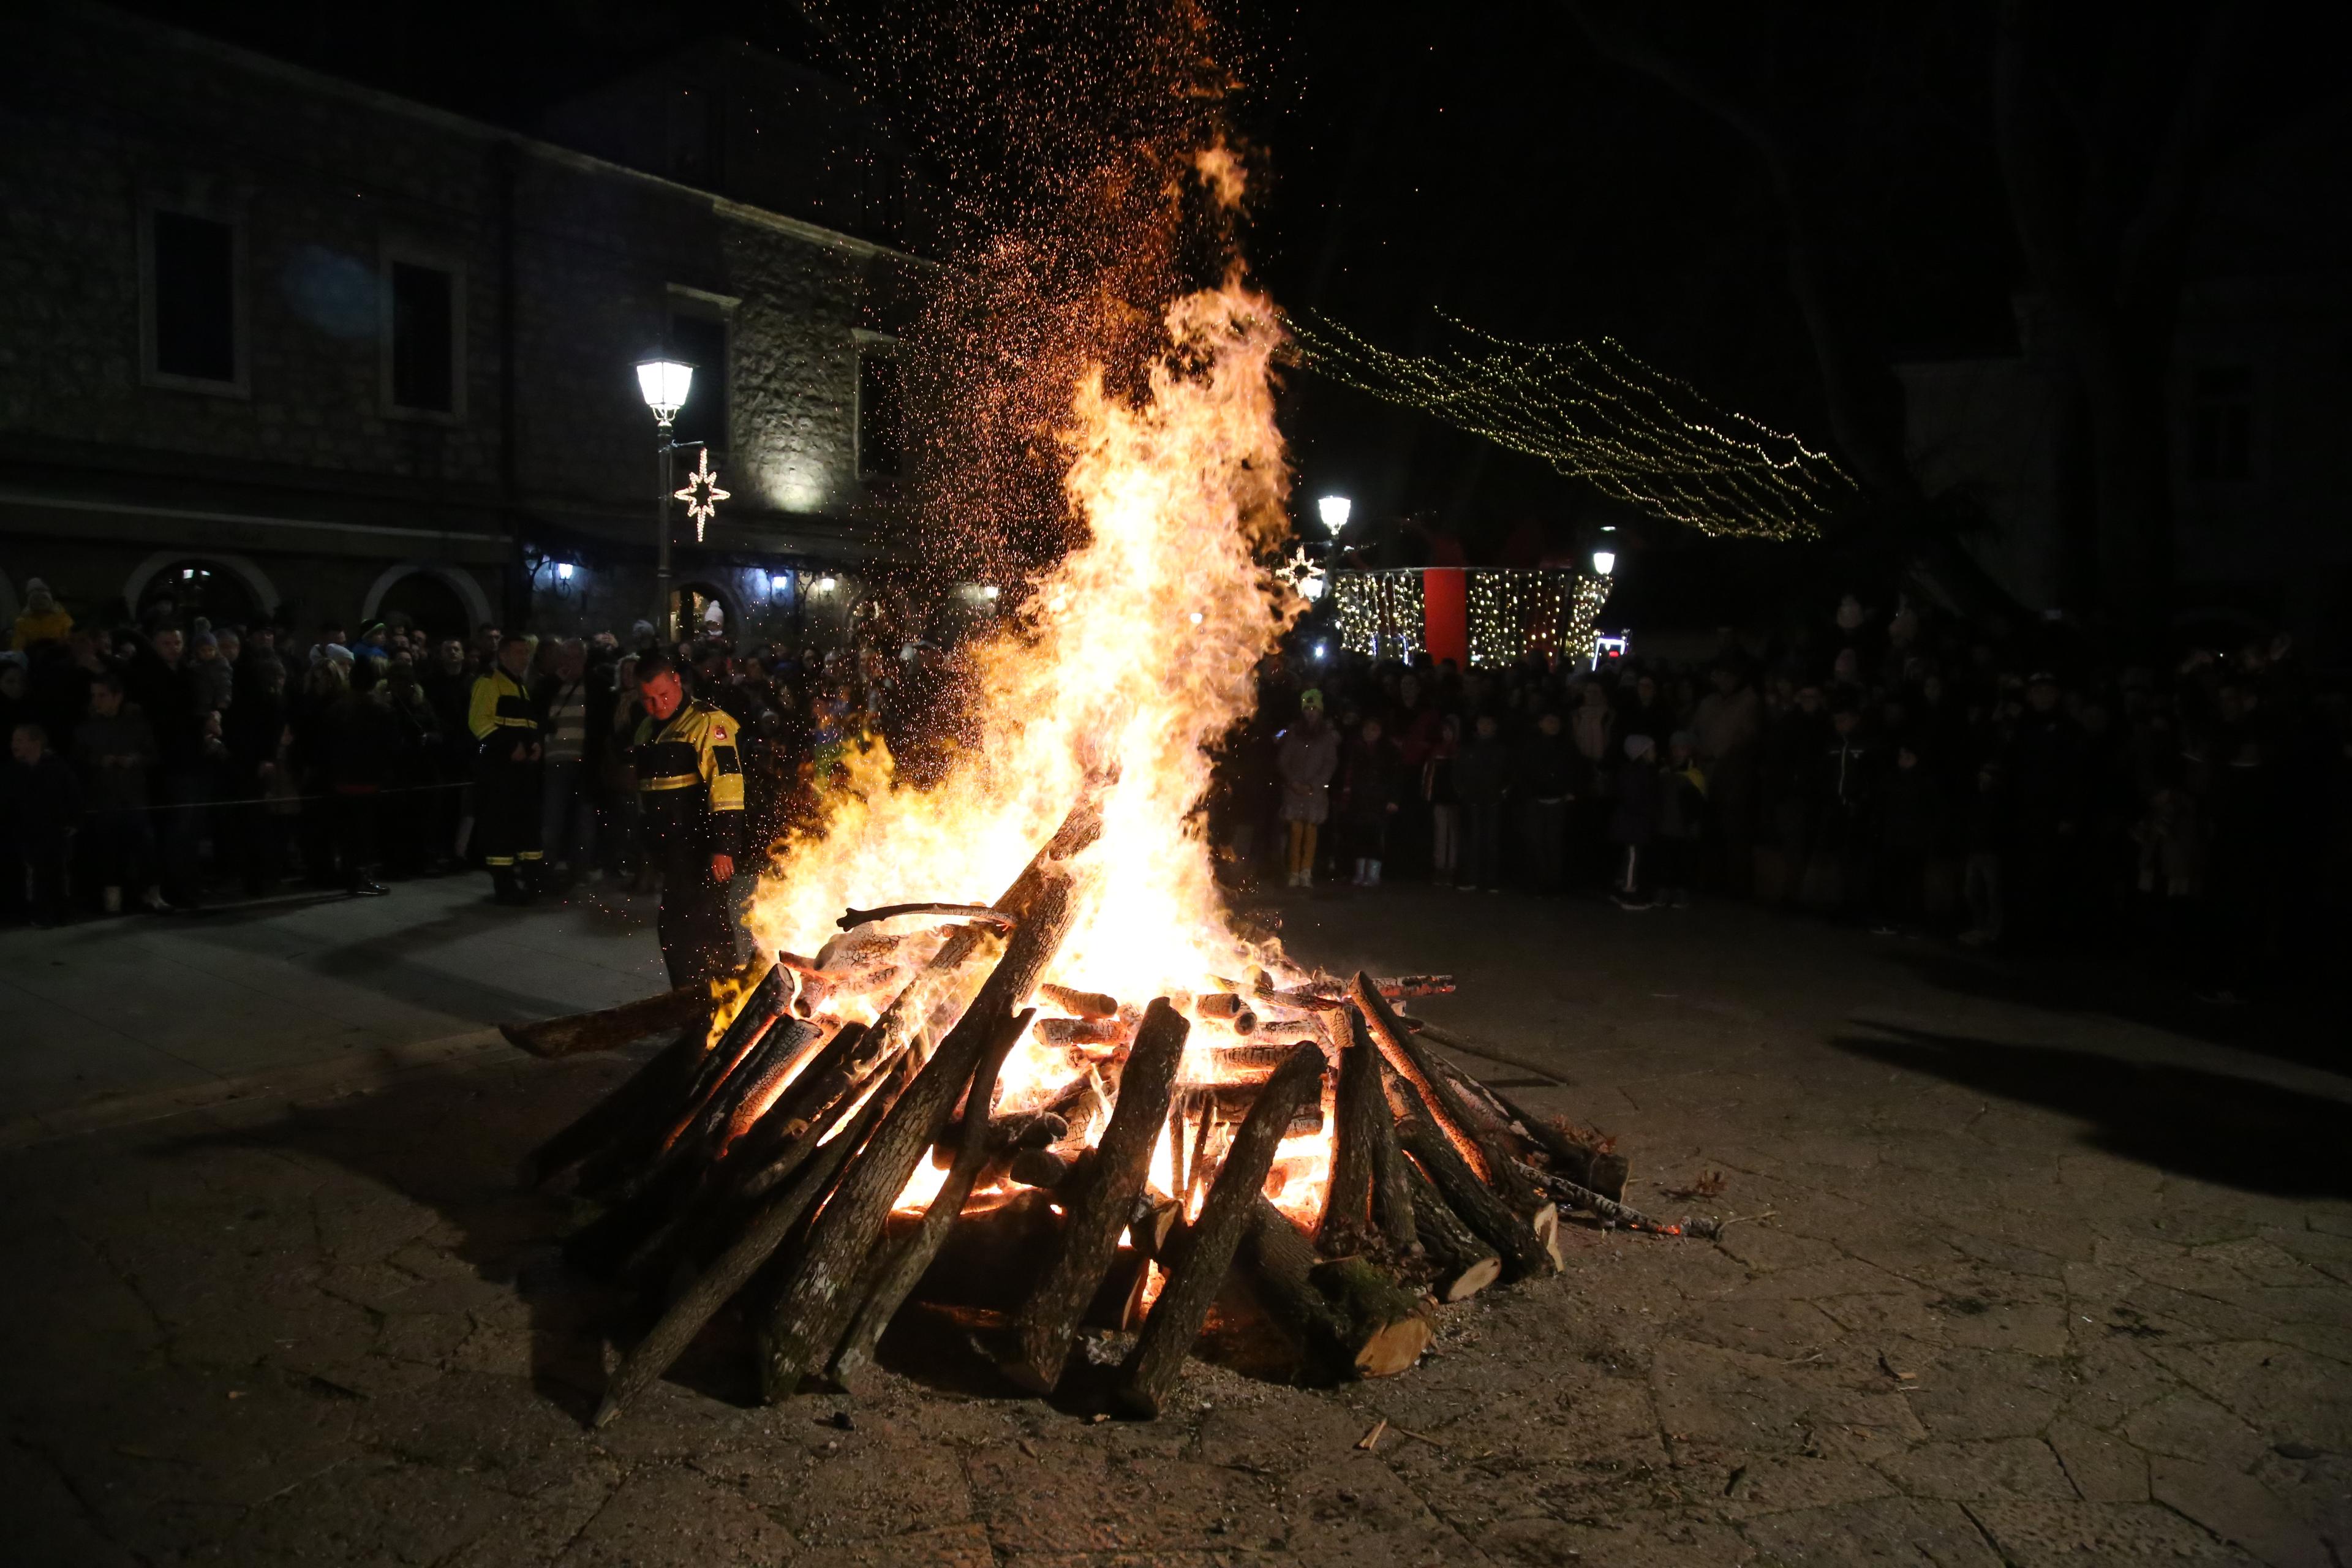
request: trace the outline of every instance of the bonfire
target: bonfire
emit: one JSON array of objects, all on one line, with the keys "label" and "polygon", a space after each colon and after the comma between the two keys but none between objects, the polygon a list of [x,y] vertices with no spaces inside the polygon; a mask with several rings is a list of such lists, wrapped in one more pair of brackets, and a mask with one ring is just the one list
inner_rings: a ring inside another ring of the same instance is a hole
[{"label": "bonfire", "polygon": [[1166,315],[1169,351],[1141,401],[1112,399],[1095,375],[1076,395],[1067,486],[1086,539],[1034,585],[1015,622],[973,653],[976,738],[930,788],[896,781],[881,751],[856,758],[820,823],[779,847],[748,917],[763,958],[718,989],[513,1032],[544,1053],[677,1026],[673,1045],[530,1159],[530,1182],[570,1173],[603,1212],[572,1244],[575,1260],[665,1294],[660,1319],[614,1373],[598,1421],[613,1420],[730,1300],[751,1315],[767,1396],[865,1377],[883,1331],[910,1300],[976,1313],[979,1342],[1015,1384],[1042,1393],[1097,1364],[1119,1409],[1156,1415],[1230,1283],[1306,1377],[1392,1375],[1423,1353],[1436,1304],[1559,1268],[1559,1203],[1668,1231],[1622,1207],[1623,1160],[1518,1108],[1430,1049],[1443,1033],[1399,1011],[1411,998],[1452,988],[1442,976],[1330,977],[1295,965],[1274,939],[1240,931],[1219,890],[1195,810],[1210,785],[1210,746],[1249,713],[1255,669],[1304,605],[1270,569],[1286,538],[1286,472],[1269,373],[1283,335],[1270,303],[1236,282],[1181,299]]}]

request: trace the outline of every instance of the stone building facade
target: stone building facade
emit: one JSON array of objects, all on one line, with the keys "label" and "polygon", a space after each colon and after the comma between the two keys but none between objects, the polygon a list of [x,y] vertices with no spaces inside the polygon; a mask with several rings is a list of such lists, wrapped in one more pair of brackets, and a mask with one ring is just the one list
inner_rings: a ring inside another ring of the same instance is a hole
[{"label": "stone building facade", "polygon": [[908,546],[896,527],[893,341],[930,269],[908,253],[666,177],[467,120],[99,5],[41,4],[12,28],[24,50],[0,105],[0,616],[12,616],[27,578],[42,577],[84,621],[138,614],[163,596],[221,619],[272,617],[308,627],[403,614],[432,626],[527,624],[546,632],[627,626],[654,613],[657,431],[635,383],[636,362],[668,353],[699,367],[677,434],[706,441],[730,497],[699,542],[679,507],[669,507],[682,615],[713,605],[737,635],[824,643],[836,637],[872,565]]}]

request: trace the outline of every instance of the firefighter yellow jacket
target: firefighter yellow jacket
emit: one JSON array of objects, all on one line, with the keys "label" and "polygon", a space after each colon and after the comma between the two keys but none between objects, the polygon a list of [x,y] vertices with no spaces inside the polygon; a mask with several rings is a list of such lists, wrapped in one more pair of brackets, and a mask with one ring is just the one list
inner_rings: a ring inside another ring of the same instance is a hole
[{"label": "firefighter yellow jacket", "polygon": [[[632,755],[637,787],[649,809],[669,810],[694,803],[705,805],[709,846],[712,854],[740,855],[745,796],[734,721],[725,711],[700,699],[690,699],[667,722],[646,717],[636,731]],[[677,798],[671,792],[700,791],[699,800]]]},{"label": "firefighter yellow jacket", "polygon": [[509,746],[515,742],[531,742],[539,738],[540,722],[537,710],[525,686],[497,666],[476,679],[469,698],[468,728],[479,742],[488,742],[499,731],[509,731],[503,738]]}]

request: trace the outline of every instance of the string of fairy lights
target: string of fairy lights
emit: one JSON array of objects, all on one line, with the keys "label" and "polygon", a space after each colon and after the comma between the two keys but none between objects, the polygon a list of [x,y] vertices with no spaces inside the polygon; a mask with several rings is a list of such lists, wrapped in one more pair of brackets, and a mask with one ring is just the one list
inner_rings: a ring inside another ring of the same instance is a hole
[{"label": "string of fairy lights", "polygon": [[[1467,650],[1472,668],[1490,668],[1515,662],[1531,652],[1557,652],[1573,659],[1590,656],[1593,649],[1599,614],[1610,593],[1611,578],[1567,568],[1466,568],[1465,596]],[[1426,649],[1424,574],[1419,568],[1386,570],[1342,570],[1332,574],[1330,595],[1340,646],[1349,651],[1381,658],[1415,659]]]},{"label": "string of fairy lights", "polygon": [[1330,593],[1341,646],[1350,651],[1385,658],[1412,659],[1425,648],[1424,603],[1421,573],[1416,570],[1395,571],[1345,571],[1332,574]]},{"label": "string of fairy lights", "polygon": [[1687,384],[1643,364],[1612,339],[1551,344],[1514,342],[1448,320],[1465,346],[1419,357],[1390,352],[1328,319],[1292,316],[1287,322],[1305,364],[1318,374],[1392,404],[1412,407],[1515,451],[1540,458],[1563,474],[1586,480],[1618,501],[1710,535],[1792,540],[1817,537],[1829,512],[1855,491],[1854,482],[1828,456],[1743,415],[1717,408]]}]

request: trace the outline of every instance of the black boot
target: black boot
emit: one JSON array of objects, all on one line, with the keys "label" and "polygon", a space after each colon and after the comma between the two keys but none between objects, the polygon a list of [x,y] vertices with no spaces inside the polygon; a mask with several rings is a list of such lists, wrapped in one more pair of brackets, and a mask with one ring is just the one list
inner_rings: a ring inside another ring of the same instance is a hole
[{"label": "black boot", "polygon": [[519,886],[514,868],[510,865],[491,867],[495,903],[510,906],[521,904],[526,900]]}]

